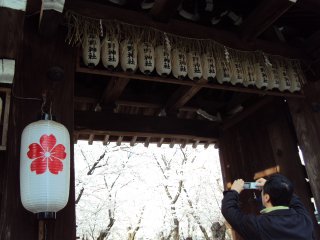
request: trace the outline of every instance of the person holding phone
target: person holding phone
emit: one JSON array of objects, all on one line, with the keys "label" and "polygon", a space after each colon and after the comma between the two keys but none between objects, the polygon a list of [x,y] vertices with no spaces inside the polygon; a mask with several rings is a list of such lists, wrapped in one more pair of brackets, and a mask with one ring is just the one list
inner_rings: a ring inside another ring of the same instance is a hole
[{"label": "person holding phone", "polygon": [[313,232],[313,223],[307,211],[298,197],[293,192],[293,185],[286,177],[280,174],[274,174],[269,177],[268,180],[261,178],[256,181],[256,187],[261,190],[262,205],[265,207],[260,213],[260,215],[244,214],[239,207],[239,195],[244,188],[244,181],[240,179],[234,181],[230,190],[224,192],[224,197],[222,201],[222,214],[235,231],[241,235],[244,239],[253,240],[263,239],[264,240],[315,240]]}]

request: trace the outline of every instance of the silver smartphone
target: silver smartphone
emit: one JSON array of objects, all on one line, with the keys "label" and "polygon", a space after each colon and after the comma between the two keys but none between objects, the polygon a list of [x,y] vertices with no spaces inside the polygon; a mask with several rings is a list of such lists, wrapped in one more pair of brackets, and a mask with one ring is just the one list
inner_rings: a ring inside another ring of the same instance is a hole
[{"label": "silver smartphone", "polygon": [[244,185],[244,189],[258,189],[257,185],[256,187],[256,182],[245,182]]}]

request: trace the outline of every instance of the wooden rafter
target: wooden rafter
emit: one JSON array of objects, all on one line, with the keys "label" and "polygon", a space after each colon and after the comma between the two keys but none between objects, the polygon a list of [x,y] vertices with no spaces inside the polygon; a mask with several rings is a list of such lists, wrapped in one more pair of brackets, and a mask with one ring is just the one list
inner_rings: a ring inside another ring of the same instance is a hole
[{"label": "wooden rafter", "polygon": [[159,142],[157,144],[158,147],[161,147],[163,143],[164,139],[165,138],[160,138]]},{"label": "wooden rafter", "polygon": [[262,99],[258,101],[253,105],[249,107],[242,112],[237,115],[224,123],[222,127],[223,130],[226,130],[235,125],[244,119],[258,110],[262,107],[271,102],[274,99],[271,97],[263,97]]},{"label": "wooden rafter", "polygon": [[170,143],[169,146],[171,148],[173,148],[176,142],[175,143],[176,139],[173,138]]},{"label": "wooden rafter", "polygon": [[195,86],[191,87],[187,86],[180,86],[176,91],[170,98],[167,102],[166,106],[166,110],[168,113],[177,111],[177,110],[183,106],[195,95],[200,91],[202,87],[200,86]]},{"label": "wooden rafter", "polygon": [[188,140],[184,140],[181,145],[181,148],[185,148],[188,142]]},{"label": "wooden rafter", "polygon": [[149,146],[151,137],[147,137],[145,140],[144,146],[147,147]]},{"label": "wooden rafter", "polygon": [[245,20],[242,25],[241,36],[246,40],[250,39],[251,40],[256,38],[268,28],[279,18],[297,1],[295,0],[263,0],[260,4]]},{"label": "wooden rafter", "polygon": [[89,145],[92,145],[94,140],[94,134],[90,134],[88,142]]},{"label": "wooden rafter", "polygon": [[131,141],[130,142],[130,146],[134,146],[136,142],[137,138],[137,136],[133,136]]},{"label": "wooden rafter", "polygon": [[290,47],[288,45],[260,40],[256,39],[255,41],[248,42],[241,39],[235,34],[225,31],[199,25],[200,24],[190,23],[186,24],[186,21],[171,19],[170,24],[160,23],[162,22],[153,21],[148,15],[134,11],[113,7],[91,2],[90,3],[82,0],[70,1],[67,8],[84,16],[99,19],[104,19],[117,20],[139,26],[155,28],[165,32],[191,38],[212,39],[229,47],[241,50],[246,50],[250,51],[261,50],[267,53],[291,57],[304,58],[305,54],[302,50]]},{"label": "wooden rafter", "polygon": [[108,105],[106,104],[112,103],[120,97],[123,91],[129,82],[131,80],[128,78],[120,78],[112,77],[107,86],[101,98],[102,99],[101,101],[103,105]]},{"label": "wooden rafter", "polygon": [[192,147],[194,148],[198,148],[197,147],[200,142],[201,141],[197,140],[193,143]]},{"label": "wooden rafter", "polygon": [[166,22],[168,22],[171,18],[176,12],[178,7],[182,1],[183,0],[155,0],[155,2],[153,7],[151,10],[151,14],[153,17],[155,19],[159,21]]},{"label": "wooden rafter", "polygon": [[107,145],[108,144],[110,135],[106,134],[103,141],[103,145]]},{"label": "wooden rafter", "polygon": [[123,136],[119,136],[116,143],[117,146],[120,146],[122,142],[123,138]]},{"label": "wooden rafter", "polygon": [[[133,137],[138,133],[151,136],[170,138],[173,136],[180,139],[193,139],[191,138],[200,139],[202,138],[207,139],[217,139],[219,131],[217,124],[212,122],[206,121],[200,124],[195,120],[183,120],[175,118],[165,117],[154,117],[137,115],[119,114],[100,112],[88,112],[76,111],[74,116],[75,122],[75,130],[82,130],[91,133],[99,130],[103,134],[107,134],[111,135],[110,132],[136,133],[132,135]],[[123,134],[127,137],[131,135]]]}]

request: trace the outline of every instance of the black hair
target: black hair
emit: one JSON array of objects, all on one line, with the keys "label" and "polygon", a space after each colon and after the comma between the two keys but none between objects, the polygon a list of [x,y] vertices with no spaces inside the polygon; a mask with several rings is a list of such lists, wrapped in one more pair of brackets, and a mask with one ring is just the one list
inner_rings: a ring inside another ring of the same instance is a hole
[{"label": "black hair", "polygon": [[289,206],[293,193],[293,185],[289,179],[288,179],[284,176],[280,174],[275,174],[270,176],[266,182],[263,187],[263,192],[264,194],[268,193],[270,197],[270,201],[273,206]]}]

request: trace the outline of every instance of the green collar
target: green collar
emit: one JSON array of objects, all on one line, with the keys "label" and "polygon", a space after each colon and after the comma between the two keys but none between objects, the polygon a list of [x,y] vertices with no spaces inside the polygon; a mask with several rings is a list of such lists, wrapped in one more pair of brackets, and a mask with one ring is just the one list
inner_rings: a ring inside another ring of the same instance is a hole
[{"label": "green collar", "polygon": [[269,212],[277,210],[286,210],[290,208],[286,206],[276,206],[272,207],[266,208],[260,211],[261,214],[269,213]]}]

